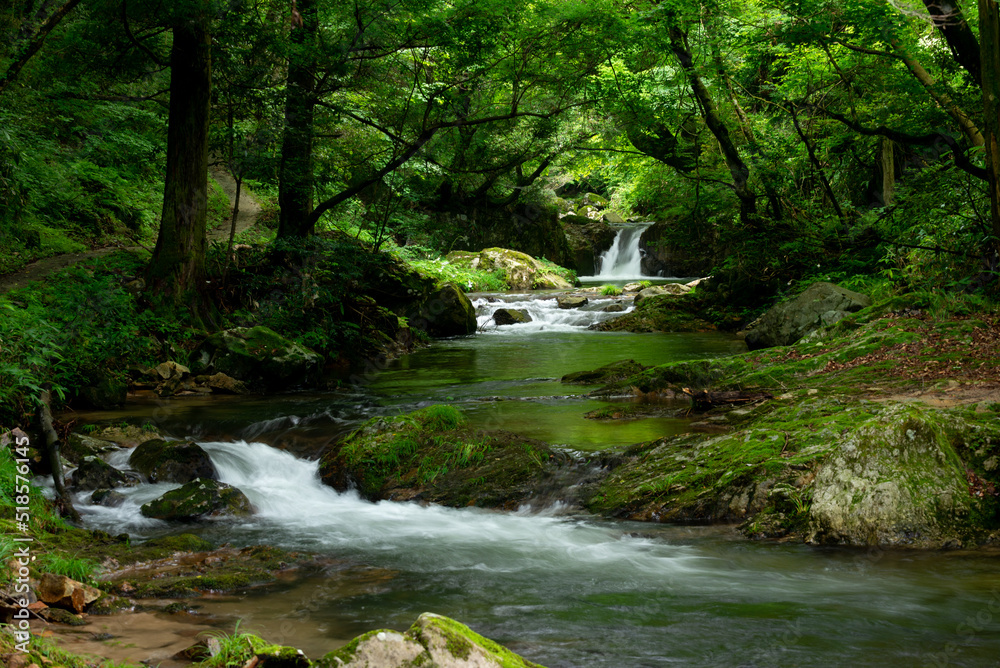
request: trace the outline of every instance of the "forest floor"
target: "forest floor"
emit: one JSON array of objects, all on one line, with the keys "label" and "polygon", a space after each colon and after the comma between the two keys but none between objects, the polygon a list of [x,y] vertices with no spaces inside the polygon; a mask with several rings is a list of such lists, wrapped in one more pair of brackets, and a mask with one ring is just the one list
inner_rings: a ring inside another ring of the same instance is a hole
[{"label": "forest floor", "polygon": [[[105,255],[120,250],[150,253],[152,249],[137,245],[133,246],[116,245],[82,252],[62,254],[46,258],[30,263],[14,273],[0,276],[0,295],[22,287],[33,281],[39,280],[57,271],[85,260]],[[239,208],[236,224],[236,234],[238,235],[256,223],[262,207],[251,191],[245,186],[241,188]],[[221,166],[216,165],[210,168],[210,174],[229,198],[230,211],[235,199],[236,183],[232,176]],[[208,243],[216,242],[227,243],[230,233],[231,218],[227,218],[207,232]]]}]

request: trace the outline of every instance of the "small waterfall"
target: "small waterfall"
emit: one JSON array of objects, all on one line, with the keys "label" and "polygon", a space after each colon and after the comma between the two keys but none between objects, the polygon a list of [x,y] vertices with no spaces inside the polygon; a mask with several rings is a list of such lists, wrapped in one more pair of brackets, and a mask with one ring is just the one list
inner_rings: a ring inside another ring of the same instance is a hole
[{"label": "small waterfall", "polygon": [[[539,332],[565,332],[582,331],[593,325],[621,315],[621,312],[606,313],[602,309],[619,301],[615,299],[592,294],[588,296],[589,304],[583,308],[563,309],[559,308],[557,300],[530,295],[505,295],[502,300],[481,298],[474,300],[473,304],[477,309],[477,318],[480,331],[507,334],[527,335]],[[525,312],[531,320],[526,323],[496,327],[493,321],[494,313],[500,308],[517,310]],[[633,307],[629,304],[624,312],[630,311]]]},{"label": "small waterfall", "polygon": [[643,252],[639,246],[641,235],[651,224],[626,225],[620,228],[610,248],[599,257],[600,268],[597,276],[601,278],[619,280],[636,280],[643,276],[641,268],[641,263]]}]

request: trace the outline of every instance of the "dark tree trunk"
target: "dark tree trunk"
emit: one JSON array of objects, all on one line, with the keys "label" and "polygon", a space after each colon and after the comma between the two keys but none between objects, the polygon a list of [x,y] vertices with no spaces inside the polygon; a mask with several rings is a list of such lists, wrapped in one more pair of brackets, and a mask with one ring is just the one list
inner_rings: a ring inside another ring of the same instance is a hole
[{"label": "dark tree trunk", "polygon": [[991,204],[992,242],[988,249],[989,254],[1000,253],[1000,7],[997,0],[979,0],[980,37],[981,53],[981,84],[984,108],[983,134],[985,141],[987,181]]},{"label": "dark tree trunk", "polygon": [[161,225],[155,250],[147,271],[150,288],[174,304],[179,304],[202,286],[205,271],[207,192],[208,135],[211,89],[211,37],[198,17],[173,26],[173,44],[171,54],[171,88],[169,112],[166,171]]},{"label": "dark tree trunk", "polygon": [[[932,18],[934,24],[947,42],[955,60],[970,73],[977,84],[981,82],[981,62],[980,49],[974,33],[966,20],[957,0],[922,0]],[[980,12],[982,5],[982,0],[980,0]]]},{"label": "dark tree trunk", "polygon": [[688,46],[685,32],[676,25],[670,25],[668,32],[672,50],[686,73],[691,88],[701,108],[703,118],[719,144],[734,182],[734,190],[740,202],[740,218],[743,223],[752,227],[757,227],[756,195],[749,186],[750,169],[741,158],[727,127],[721,118],[710,92],[695,68],[693,57]]},{"label": "dark tree trunk", "polygon": [[301,21],[297,21],[291,37],[292,51],[290,55],[285,106],[285,125],[282,143],[279,176],[279,224],[277,234],[279,238],[304,237],[313,234],[315,227],[313,212],[313,158],[314,120],[316,100],[315,56],[317,44],[318,20],[315,0],[298,0],[297,6]]}]

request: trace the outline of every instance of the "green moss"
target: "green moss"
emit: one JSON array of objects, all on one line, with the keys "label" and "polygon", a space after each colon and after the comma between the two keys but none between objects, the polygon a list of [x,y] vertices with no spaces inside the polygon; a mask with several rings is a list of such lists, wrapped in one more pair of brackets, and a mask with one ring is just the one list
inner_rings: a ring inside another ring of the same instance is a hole
[{"label": "green moss", "polygon": [[660,295],[643,299],[633,312],[600,323],[595,329],[602,331],[659,332],[697,332],[712,331],[717,328],[698,314],[699,304],[695,299],[684,296]]},{"label": "green moss", "polygon": [[502,668],[542,668],[537,664],[526,660],[499,644],[473,631],[467,626],[447,617],[425,613],[406,633],[417,638],[421,637],[425,628],[432,627],[441,633],[446,639],[448,651],[454,656],[460,659],[466,659],[470,656],[472,648],[477,645],[484,649],[499,663]]},{"label": "green moss", "polygon": [[493,507],[516,504],[530,493],[530,483],[543,475],[545,467],[553,456],[546,444],[505,432],[479,432],[467,427],[460,412],[449,406],[432,406],[412,413],[391,418],[379,418],[368,421],[321,460],[321,474],[325,482],[339,489],[346,489],[354,485],[367,499],[418,499],[457,506],[473,504]]}]

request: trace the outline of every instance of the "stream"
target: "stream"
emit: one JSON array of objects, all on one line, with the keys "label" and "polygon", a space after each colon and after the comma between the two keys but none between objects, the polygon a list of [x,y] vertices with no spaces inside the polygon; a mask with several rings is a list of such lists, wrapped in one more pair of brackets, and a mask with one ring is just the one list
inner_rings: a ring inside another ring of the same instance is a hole
[{"label": "stream", "polygon": [[[324,447],[367,418],[445,402],[459,406],[476,426],[517,431],[571,450],[584,451],[647,440],[688,429],[684,415],[627,421],[587,421],[582,414],[608,404],[583,397],[588,388],[560,384],[560,376],[629,357],[644,364],[736,354],[746,349],[742,341],[724,334],[632,334],[592,332],[588,325],[613,315],[602,310],[615,299],[595,296],[583,310],[559,310],[551,293],[526,295],[481,295],[475,299],[482,331],[474,336],[440,341],[393,362],[388,368],[348,391],[225,401],[198,399],[129,405],[128,419],[152,418],[173,437],[198,439],[213,458],[223,481],[243,489],[259,511],[251,519],[204,522],[195,530],[217,544],[249,545],[264,543],[329,555],[331,565],[316,573],[237,596],[207,597],[197,601],[199,614],[230,628],[241,617],[240,630],[256,630],[273,642],[296,645],[314,659],[368,630],[386,627],[404,630],[425,610],[444,614],[546,667],[624,668],[652,666],[1000,666],[1000,575],[995,556],[976,552],[865,551],[745,541],[730,527],[672,526],[602,520],[556,501],[547,506],[510,513],[362,501],[353,493],[340,494],[319,482],[316,458]],[[88,526],[141,539],[191,529],[141,517],[138,506],[177,485],[147,485],[123,490],[128,501],[118,509],[87,505],[89,493],[75,498]],[[502,327],[491,325],[492,312],[499,307],[526,309],[533,322]],[[118,452],[110,463],[125,468],[128,452]],[[94,420],[123,419],[120,413],[88,416]]]}]

